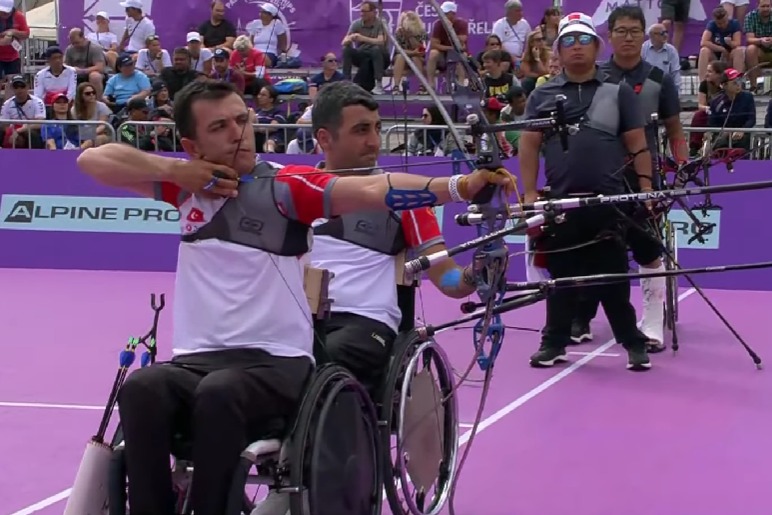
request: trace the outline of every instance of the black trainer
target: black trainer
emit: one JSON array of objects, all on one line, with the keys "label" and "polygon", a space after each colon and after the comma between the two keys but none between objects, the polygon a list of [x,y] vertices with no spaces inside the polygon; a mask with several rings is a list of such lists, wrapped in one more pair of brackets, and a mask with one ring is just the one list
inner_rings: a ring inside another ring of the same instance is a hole
[{"label": "black trainer", "polygon": [[571,334],[570,338],[573,343],[579,344],[590,341],[593,339],[589,323],[584,323],[577,321],[573,321],[571,329]]},{"label": "black trainer", "polygon": [[627,349],[628,359],[627,369],[634,371],[645,371],[651,369],[651,361],[644,347],[640,349]]},{"label": "black trainer", "polygon": [[560,363],[564,363],[568,361],[565,348],[558,348],[542,345],[538,351],[530,357],[530,366],[537,368],[548,368]]}]

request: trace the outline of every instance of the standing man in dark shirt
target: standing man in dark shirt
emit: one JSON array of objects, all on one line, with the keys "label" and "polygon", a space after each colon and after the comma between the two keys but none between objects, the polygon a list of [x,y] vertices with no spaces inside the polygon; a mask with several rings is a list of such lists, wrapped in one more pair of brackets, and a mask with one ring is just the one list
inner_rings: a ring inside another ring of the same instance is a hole
[{"label": "standing man in dark shirt", "polygon": [[[641,52],[645,36],[645,15],[639,6],[621,6],[610,12],[608,23],[613,56],[599,67],[608,74],[607,81],[614,84],[627,83],[638,96],[646,124],[646,137],[652,159],[658,159],[657,139],[658,123],[651,123],[651,116],[654,112],[664,124],[672,152],[678,162],[685,162],[688,152],[680,117],[679,93],[671,77],[642,59]],[[643,295],[641,331],[648,337],[648,352],[660,352],[665,349],[663,337],[665,277],[643,278],[640,283]],[[644,219],[635,224],[628,224],[627,241],[635,261],[639,264],[641,273],[665,271],[661,258],[662,250],[657,230]],[[592,339],[590,323],[597,313],[598,302],[584,299],[580,303],[579,314],[572,329],[572,340],[577,343]],[[629,191],[640,192],[636,171],[630,167],[623,174]],[[654,186],[658,185],[659,177],[654,176]]]},{"label": "standing man in dark shirt", "polygon": [[[551,197],[562,198],[573,195],[620,194],[625,192],[624,178],[620,172],[630,153],[635,156],[634,164],[641,190],[651,190],[652,165],[644,130],[645,124],[638,99],[630,86],[624,83],[614,84],[606,82],[606,74],[595,66],[601,43],[590,17],[581,13],[572,13],[561,20],[555,45],[563,66],[563,72],[532,92],[526,106],[526,119],[541,118],[554,111],[556,94],[566,96],[566,118],[571,123],[580,123],[580,130],[569,138],[569,152],[564,151],[558,134],[524,130],[520,139],[519,158],[526,203],[536,202],[540,151],[543,152],[546,171],[546,183]],[[622,229],[623,218],[613,205],[603,205],[569,211],[562,223],[553,224],[539,240],[539,247],[546,252],[547,269],[553,278],[610,273],[626,273],[628,269],[627,252]],[[623,282],[585,288],[588,297],[598,296],[610,323],[616,339],[628,352],[628,370],[646,370],[652,367],[645,347],[646,337],[636,328],[636,313],[630,302],[630,282]],[[577,294],[571,289],[558,289],[547,300],[547,317],[540,348],[529,360],[532,367],[549,367],[567,360],[566,347],[570,342],[572,322],[577,314]]]},{"label": "standing man in dark shirt", "polygon": [[191,55],[188,49],[184,47],[179,47],[174,50],[172,58],[172,67],[163,69],[160,74],[160,78],[165,83],[170,97],[173,101],[176,93],[189,83],[197,79],[199,75],[191,66]]},{"label": "standing man in dark shirt", "polygon": [[219,48],[225,48],[231,51],[237,35],[235,26],[225,18],[225,6],[222,1],[217,0],[212,2],[210,19],[200,25],[197,31],[202,37],[204,46],[212,50]]}]

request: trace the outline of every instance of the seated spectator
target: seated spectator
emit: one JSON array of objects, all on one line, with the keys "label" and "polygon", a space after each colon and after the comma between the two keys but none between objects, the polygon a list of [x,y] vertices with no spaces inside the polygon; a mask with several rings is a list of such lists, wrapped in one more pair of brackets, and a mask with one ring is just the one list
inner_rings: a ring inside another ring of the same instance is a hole
[{"label": "seated spectator", "polygon": [[[262,88],[257,97],[256,123],[264,125],[278,125],[286,123],[286,118],[278,104],[278,93],[273,86],[267,85]],[[285,138],[284,130],[280,128],[272,128],[262,127],[255,130],[256,141],[258,150],[267,153],[273,153],[280,152],[284,144]]]},{"label": "seated spectator", "polygon": [[172,119],[163,112],[157,111],[151,111],[147,120],[159,122],[159,124],[154,126],[152,130],[140,136],[138,145],[140,150],[149,151],[176,152],[181,146],[177,138]]},{"label": "seated spectator", "polygon": [[170,118],[173,118],[173,103],[168,90],[164,82],[160,79],[152,80],[151,87],[151,92],[147,101],[148,107],[153,111],[161,113]]},{"label": "seated spectator", "polygon": [[[407,151],[410,156],[434,156],[438,157],[449,156],[456,152],[460,154],[460,151],[451,134],[444,129],[437,128],[435,129],[420,129],[411,133],[407,144]],[[435,126],[444,126],[445,122],[439,109],[435,106],[430,106],[423,109],[421,121],[422,125]]]},{"label": "seated spectator", "polygon": [[509,89],[514,86],[520,86],[520,82],[514,74],[509,72],[503,72],[502,60],[503,56],[501,51],[494,50],[484,54],[482,63],[485,74],[483,81],[486,88],[486,97],[504,97]]},{"label": "seated spectator", "polygon": [[209,78],[231,83],[243,94],[245,90],[245,78],[239,71],[230,68],[230,53],[224,48],[219,48],[213,51],[213,68]]},{"label": "seated spectator", "polygon": [[548,66],[548,74],[542,76],[537,79],[536,86],[537,87],[541,86],[552,78],[560,74],[562,69],[559,54],[555,53],[550,55],[550,58]]},{"label": "seated spectator", "polygon": [[343,51],[343,73],[345,80],[352,80],[352,67],[356,65],[359,69],[354,81],[366,90],[376,94],[383,94],[382,80],[388,61],[385,30],[389,30],[378,17],[376,2],[365,0],[360,5],[361,18],[352,22],[347,33],[341,42]]},{"label": "seated spectator", "polygon": [[116,64],[118,68],[118,73],[110,78],[107,83],[104,94],[104,100],[105,104],[112,109],[114,113],[119,113],[133,99],[140,99],[144,102],[147,96],[150,94],[151,86],[149,78],[142,72],[135,69],[135,64],[133,59],[130,55],[125,55],[120,58]]},{"label": "seated spectator", "polygon": [[670,76],[676,86],[680,91],[681,77],[681,69],[680,58],[677,51],[673,45],[668,42],[668,33],[663,24],[658,23],[651,26],[648,31],[649,39],[643,43],[641,54],[641,58],[653,66],[661,69],[665,74]]},{"label": "seated spectator", "polygon": [[526,48],[526,43],[528,35],[532,30],[530,23],[523,16],[523,12],[522,3],[518,0],[508,0],[505,4],[505,16],[494,22],[491,33],[497,36],[501,42],[505,51],[508,52],[515,67],[512,71],[518,74],[518,67]]},{"label": "seated spectator", "polygon": [[235,51],[231,54],[230,61],[230,67],[236,70],[245,77],[245,94],[256,96],[266,84],[270,84],[270,77],[266,69],[266,64],[265,55],[257,49],[253,48],[252,44],[246,36],[239,36],[234,43],[234,47]]},{"label": "seated spectator", "polygon": [[48,66],[42,69],[35,75],[34,86],[34,95],[39,98],[42,98],[46,104],[50,106],[55,98],[59,93],[63,93],[70,99],[74,99],[77,85],[77,74],[75,68],[65,65],[63,51],[58,47],[49,47],[45,53],[46,59]]},{"label": "seated spectator", "polygon": [[521,69],[523,76],[520,82],[527,95],[535,88],[537,79],[542,76],[548,73],[548,65],[551,54],[550,50],[544,45],[544,38],[540,29],[538,29],[529,34],[526,46],[527,50],[523,56],[521,64]]},{"label": "seated spectator", "polygon": [[[424,70],[426,50],[426,46],[428,42],[428,35],[426,31],[422,19],[413,11],[405,11],[400,15],[397,29],[395,35],[397,41],[414,63],[419,70]],[[402,55],[395,51],[393,61],[393,88],[399,87],[405,74],[409,74],[411,71]],[[425,93],[422,85],[419,90],[420,93]]]},{"label": "seated spectator", "polygon": [[303,128],[297,130],[295,138],[291,140],[287,146],[286,154],[318,154],[322,153],[317,141],[313,136],[311,130]]},{"label": "seated spectator", "polygon": [[502,56],[502,71],[506,73],[514,69],[511,55],[507,52],[503,50],[500,38],[493,33],[486,38],[486,44],[484,50],[477,54],[475,64],[479,65],[479,71],[482,76],[485,72],[481,65],[483,60],[483,55],[489,51],[494,50],[500,51]]},{"label": "seated spectator", "polygon": [[330,52],[325,55],[322,59],[322,71],[308,79],[309,88],[308,92],[310,99],[313,101],[319,90],[323,86],[330,83],[344,80],[344,76],[337,68],[338,64],[338,60],[334,53]]},{"label": "seated spectator", "polygon": [[729,67],[724,73],[725,82],[722,86],[722,92],[710,101],[709,116],[709,126],[727,129],[725,132],[719,133],[711,148],[743,148],[750,151],[751,134],[742,130],[753,128],[756,123],[756,110],[754,96],[750,93],[742,90],[743,73]]},{"label": "seated spectator", "polygon": [[207,76],[211,73],[213,52],[207,48],[203,47],[201,34],[195,32],[190,32],[186,34],[187,48],[190,53],[191,59],[191,67],[194,71]]},{"label": "seated spectator", "polygon": [[767,65],[772,64],[772,4],[771,0],[758,0],[758,8],[750,12],[746,18],[744,27],[746,36],[746,41],[748,46],[746,50],[746,61],[749,71],[748,75],[751,86],[751,91],[757,91],[757,83],[760,71],[757,67],[758,63],[763,63]]},{"label": "seated spectator", "polygon": [[312,125],[312,115],[313,105],[308,105],[303,111],[300,117],[296,120],[296,124],[305,124]]},{"label": "seated spectator", "polygon": [[[29,38],[30,30],[25,16],[21,10],[15,8],[15,0],[0,0],[0,36],[0,87],[6,86],[8,78],[20,73],[22,69],[22,62],[20,52],[23,47],[22,42]],[[11,89],[6,87],[4,92],[5,98],[10,97]]]},{"label": "seated spectator", "polygon": [[[0,119],[25,121],[46,119],[46,108],[42,99],[30,94],[28,86],[23,76],[17,75],[11,77],[10,82],[14,92],[14,96],[5,101],[0,109]],[[43,142],[40,135],[40,124],[16,124],[5,127],[3,141],[3,148],[44,148]]]},{"label": "seated spectator", "polygon": [[155,35],[150,35],[146,41],[146,48],[141,49],[137,54],[136,69],[143,72],[150,78],[159,76],[163,69],[172,66],[171,58],[167,50],[162,48],[159,36]]},{"label": "seated spectator", "polygon": [[173,51],[172,67],[161,70],[160,78],[168,90],[170,98],[173,100],[175,95],[179,91],[186,85],[196,80],[200,74],[191,68],[191,56],[189,50],[184,47],[178,47]]},{"label": "seated spectator", "polygon": [[[709,120],[708,115],[710,103],[716,96],[722,92],[721,87],[727,65],[722,61],[717,60],[710,63],[707,68],[705,80],[700,82],[698,90],[698,109],[692,117],[691,127],[707,127]],[[689,146],[691,155],[696,155],[702,147],[703,139],[705,133],[701,132],[691,131],[689,134]]]},{"label": "seated spectator", "polygon": [[266,67],[274,67],[282,58],[286,61],[286,54],[288,50],[288,41],[286,28],[279,18],[279,10],[275,5],[266,2],[261,4],[259,18],[248,23],[245,28],[250,37],[253,47],[261,51],[266,57]]},{"label": "seated spectator", "polygon": [[[426,72],[428,81],[433,81],[438,70],[445,70],[450,58],[458,60],[464,57],[456,54],[450,38],[442,23],[435,23],[432,30],[430,46]],[[441,9],[451,23],[451,25],[465,51],[468,38],[468,24],[467,20],[457,17],[457,6],[454,2],[446,1],[441,4]],[[460,82],[465,79],[464,71],[462,66],[456,66],[456,79]]]},{"label": "seated spectator", "polygon": [[218,48],[223,48],[231,50],[237,35],[236,27],[225,17],[225,5],[221,0],[217,0],[212,3],[210,15],[210,19],[203,23],[198,28],[198,33],[202,36],[204,46],[213,51]]},{"label": "seated spectator", "polygon": [[546,9],[538,27],[540,28],[544,39],[544,43],[547,48],[552,48],[553,44],[557,38],[559,22],[562,16],[560,8],[556,7],[551,7]]},{"label": "seated spectator", "polygon": [[[76,149],[80,146],[78,131],[78,126],[71,124],[44,124],[41,129],[41,136],[46,148],[50,150],[63,150]],[[49,120],[55,120],[68,121],[72,119],[69,108],[69,100],[64,93],[59,93],[54,96],[50,113]]]},{"label": "seated spectator", "polygon": [[[483,106],[483,112],[488,122],[492,125],[500,123],[501,112],[506,106],[495,97],[488,98]],[[515,154],[515,150],[509,143],[506,138],[504,133],[498,132],[499,133],[485,134],[482,137],[482,146],[485,151],[490,147],[490,139],[495,137],[503,155],[507,157],[511,157]]]},{"label": "seated spectator", "polygon": [[138,98],[132,98],[126,106],[127,119],[120,125],[119,134],[119,141],[129,144],[135,147],[139,148],[140,138],[151,132],[145,124],[136,124],[131,122],[144,122],[148,120],[149,110],[146,100]]},{"label": "seated spectator", "polygon": [[[500,111],[500,122],[505,123],[509,123],[521,121],[526,119],[525,110],[527,98],[527,94],[523,88],[515,86],[509,89],[506,95],[506,106]],[[512,147],[513,151],[513,155],[517,155],[517,153],[521,131],[517,130],[505,131],[505,138]]]},{"label": "seated spectator", "polygon": [[702,35],[701,44],[698,60],[698,75],[700,80],[704,80],[708,64],[714,60],[722,60],[739,71],[744,70],[744,50],[741,46],[741,39],[742,35],[739,23],[735,20],[729,18],[726,11],[723,7],[718,7],[712,13],[713,19],[708,24]]},{"label": "seated spectator", "polygon": [[104,60],[109,68],[114,69],[118,56],[118,36],[110,30],[110,23],[108,14],[104,11],[101,11],[96,14],[96,19],[97,31],[86,33],[86,38],[92,43],[103,50]]},{"label": "seated spectator", "polygon": [[97,92],[98,98],[101,98],[105,80],[105,55],[101,47],[94,44],[84,36],[83,30],[78,28],[72,28],[69,33],[69,45],[65,51],[64,56],[64,64],[75,69],[77,83],[89,82]]},{"label": "seated spectator", "polygon": [[[71,119],[87,121],[96,121],[107,122],[112,114],[110,108],[103,102],[98,100],[95,88],[89,83],[81,83],[78,87],[76,95],[71,111]],[[98,125],[79,125],[79,145],[81,149],[96,147],[111,141],[111,137],[107,130],[107,126],[103,124]]]},{"label": "seated spectator", "polygon": [[118,51],[122,53],[137,54],[141,49],[145,48],[145,43],[148,37],[157,33],[156,29],[152,21],[143,14],[143,4],[142,0],[126,0],[119,5],[125,8],[126,16],[126,26],[124,32],[118,45]]}]

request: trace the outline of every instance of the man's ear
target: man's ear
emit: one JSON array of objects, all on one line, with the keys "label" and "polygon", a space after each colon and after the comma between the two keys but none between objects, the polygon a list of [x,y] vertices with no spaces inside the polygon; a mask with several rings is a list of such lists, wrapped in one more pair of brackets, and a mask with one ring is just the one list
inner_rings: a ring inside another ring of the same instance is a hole
[{"label": "man's ear", "polygon": [[325,152],[329,151],[331,144],[333,140],[333,134],[326,129],[322,128],[316,132],[315,137],[321,149]]},{"label": "man's ear", "polygon": [[187,138],[181,138],[180,142],[183,149],[189,156],[195,159],[204,159],[204,156],[200,152],[198,146],[194,140]]}]

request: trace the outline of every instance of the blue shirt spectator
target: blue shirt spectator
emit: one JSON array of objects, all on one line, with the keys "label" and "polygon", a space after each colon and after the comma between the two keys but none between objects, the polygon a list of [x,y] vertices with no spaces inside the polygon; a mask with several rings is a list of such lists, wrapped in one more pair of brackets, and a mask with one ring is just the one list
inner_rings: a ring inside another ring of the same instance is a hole
[{"label": "blue shirt spectator", "polygon": [[714,44],[724,48],[729,52],[736,46],[733,42],[736,34],[741,34],[741,27],[739,21],[735,19],[730,19],[726,11],[723,7],[718,7],[713,12],[714,19],[707,24],[703,38],[709,33],[709,41]]},{"label": "blue shirt spectator", "polygon": [[111,77],[108,81],[105,88],[104,95],[112,99],[112,107],[121,107],[127,104],[131,98],[139,95],[148,96],[151,90],[151,84],[147,75],[142,72],[135,69],[134,62],[130,55],[120,57],[116,65],[119,69],[119,73]]}]

